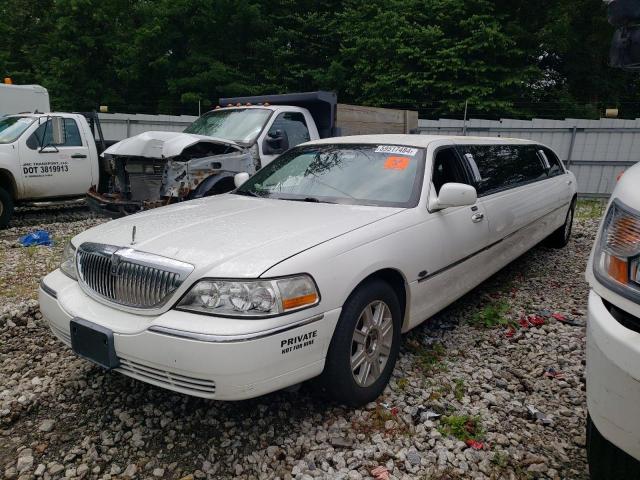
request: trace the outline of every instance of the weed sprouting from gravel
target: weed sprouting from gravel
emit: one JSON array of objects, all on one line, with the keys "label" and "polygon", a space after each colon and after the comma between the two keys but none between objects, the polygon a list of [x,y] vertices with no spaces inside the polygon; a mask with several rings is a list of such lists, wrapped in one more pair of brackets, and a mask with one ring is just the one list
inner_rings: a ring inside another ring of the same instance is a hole
[{"label": "weed sprouting from gravel", "polygon": [[473,440],[481,440],[483,433],[480,417],[475,417],[467,415],[452,415],[450,416],[446,416],[441,419],[441,424],[439,431],[444,435],[450,435],[462,441]]},{"label": "weed sprouting from gravel", "polygon": [[457,401],[461,402],[465,392],[465,384],[463,379],[459,378],[455,380],[454,393],[454,395]]},{"label": "weed sprouting from gravel", "polygon": [[442,362],[446,353],[446,348],[443,344],[438,342],[434,343],[429,346],[425,346],[415,341],[407,342],[407,348],[414,356],[415,365],[426,375],[430,374],[437,371],[441,371],[445,368]]},{"label": "weed sprouting from gravel", "polygon": [[495,300],[485,306],[479,311],[475,313],[472,319],[472,323],[478,326],[483,326],[487,328],[491,328],[497,326],[504,326],[510,324],[511,322],[506,316],[510,309],[509,303],[503,299]]}]

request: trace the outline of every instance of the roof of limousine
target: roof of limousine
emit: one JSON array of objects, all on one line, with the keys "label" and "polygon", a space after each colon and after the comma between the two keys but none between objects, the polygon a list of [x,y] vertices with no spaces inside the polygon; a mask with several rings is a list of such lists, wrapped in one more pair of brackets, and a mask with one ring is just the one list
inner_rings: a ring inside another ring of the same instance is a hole
[{"label": "roof of limousine", "polygon": [[340,143],[351,144],[355,143],[374,144],[387,144],[409,146],[422,148],[426,148],[430,143],[438,141],[448,141],[459,144],[479,143],[502,144],[538,144],[529,140],[500,137],[484,137],[462,136],[438,135],[404,134],[383,134],[381,135],[363,135],[328,138],[313,141],[305,143],[305,145],[324,144],[336,144]]}]

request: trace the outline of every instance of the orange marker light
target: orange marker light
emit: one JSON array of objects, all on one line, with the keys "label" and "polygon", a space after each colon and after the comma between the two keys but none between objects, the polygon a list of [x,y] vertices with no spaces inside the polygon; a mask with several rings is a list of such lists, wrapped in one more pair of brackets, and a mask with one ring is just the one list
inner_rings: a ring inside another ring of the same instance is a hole
[{"label": "orange marker light", "polygon": [[288,310],[315,303],[318,298],[316,293],[312,293],[305,295],[291,298],[287,299],[283,299],[283,306],[284,310]]},{"label": "orange marker light", "polygon": [[614,256],[608,256],[608,265],[607,270],[610,277],[620,283],[626,284],[629,278],[628,274],[629,270],[627,261],[626,261]]},{"label": "orange marker light", "polygon": [[7,84],[13,84],[12,78],[10,77],[5,77],[4,79],[4,83]]}]

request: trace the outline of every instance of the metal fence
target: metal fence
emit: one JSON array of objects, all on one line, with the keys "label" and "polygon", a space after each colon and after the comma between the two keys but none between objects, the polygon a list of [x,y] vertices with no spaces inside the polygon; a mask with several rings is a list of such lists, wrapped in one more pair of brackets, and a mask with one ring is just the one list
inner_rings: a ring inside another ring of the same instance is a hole
[{"label": "metal fence", "polygon": [[553,148],[577,177],[579,195],[586,197],[607,197],[611,192],[619,174],[640,160],[640,119],[632,120],[605,119],[595,120],[574,119],[558,120],[534,119],[530,121],[511,119],[504,119],[497,121],[473,119],[467,121],[446,119],[437,120],[419,120],[419,133],[424,134],[492,136],[530,139],[547,145]]},{"label": "metal fence", "polygon": [[194,116],[149,115],[141,114],[122,114],[118,113],[112,114],[99,113],[100,122],[102,127],[104,136],[106,140],[121,140],[148,131],[182,131],[198,117]]}]

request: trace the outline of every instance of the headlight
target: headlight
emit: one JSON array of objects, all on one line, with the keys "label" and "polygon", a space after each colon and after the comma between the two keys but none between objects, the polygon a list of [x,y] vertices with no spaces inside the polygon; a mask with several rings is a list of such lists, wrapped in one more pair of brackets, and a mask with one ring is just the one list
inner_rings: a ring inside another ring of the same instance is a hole
[{"label": "headlight", "polygon": [[640,213],[616,199],[611,205],[604,222],[599,244],[594,259],[594,273],[600,281],[624,296],[630,297],[637,301],[640,299]]},{"label": "headlight", "polygon": [[75,260],[76,249],[70,241],[65,245],[62,261],[60,267],[61,271],[71,278],[75,280],[78,278]]},{"label": "headlight", "polygon": [[309,275],[299,275],[284,278],[259,280],[226,280],[208,279],[202,280],[195,284],[179,303],[177,308],[196,312],[222,316],[260,317],[273,316],[291,312],[319,304],[319,295],[315,283]]}]

